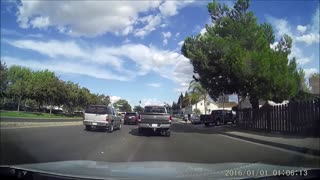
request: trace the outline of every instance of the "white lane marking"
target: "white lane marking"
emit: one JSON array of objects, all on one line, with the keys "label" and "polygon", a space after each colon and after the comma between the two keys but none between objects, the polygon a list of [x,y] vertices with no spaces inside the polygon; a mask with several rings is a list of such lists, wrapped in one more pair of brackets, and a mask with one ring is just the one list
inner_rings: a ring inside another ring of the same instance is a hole
[{"label": "white lane marking", "polygon": [[298,152],[285,149],[269,145],[267,145],[263,144],[250,141],[238,138],[225,135],[221,134],[216,134],[220,136],[221,136],[235,140],[242,141],[248,143],[254,144],[256,145],[265,147],[277,150],[288,153],[293,153],[293,154],[302,156],[310,158],[315,158],[320,160],[320,157],[318,156],[307,154],[302,153]]},{"label": "white lane marking", "polygon": [[37,128],[52,127],[57,127],[72,126],[80,126],[80,124],[69,124],[65,125],[50,125],[36,126],[32,126],[16,127],[0,127],[0,131],[1,130],[17,129],[32,128]]}]

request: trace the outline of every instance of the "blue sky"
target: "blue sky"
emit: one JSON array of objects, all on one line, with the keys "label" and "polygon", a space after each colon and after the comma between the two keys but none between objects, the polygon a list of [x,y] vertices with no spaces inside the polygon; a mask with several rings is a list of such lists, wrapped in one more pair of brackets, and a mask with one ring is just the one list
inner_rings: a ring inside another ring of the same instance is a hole
[{"label": "blue sky", "polygon": [[[36,1],[6,1],[1,1],[1,59],[9,66],[15,64],[29,67],[34,70],[47,69],[55,72],[61,79],[73,81],[95,93],[103,93],[111,96],[114,101],[120,98],[127,99],[131,105],[136,105],[142,99],[142,105],[155,104],[166,102],[170,104],[177,100],[179,93],[187,91],[187,86],[192,78],[193,70],[188,60],[180,52],[180,45],[187,36],[195,35],[205,32],[204,25],[210,21],[206,6],[209,1],[132,1],[128,2],[104,1]],[[273,26],[277,40],[286,33],[293,38],[293,47],[290,57],[296,57],[300,67],[304,69],[307,76],[315,72],[319,72],[319,1],[290,0],[278,1],[257,0],[252,2],[250,9],[257,15],[259,23],[267,22]],[[234,1],[219,1],[231,5]]]}]

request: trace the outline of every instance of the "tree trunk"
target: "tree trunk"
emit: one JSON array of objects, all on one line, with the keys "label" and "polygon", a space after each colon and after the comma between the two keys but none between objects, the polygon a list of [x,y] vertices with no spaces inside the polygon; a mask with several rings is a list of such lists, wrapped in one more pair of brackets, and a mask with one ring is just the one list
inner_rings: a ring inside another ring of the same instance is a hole
[{"label": "tree trunk", "polygon": [[255,123],[258,119],[257,114],[258,116],[259,106],[259,100],[256,98],[250,98],[250,102],[252,105],[252,116],[251,123],[252,121],[251,126],[255,125],[254,124],[254,121]]},{"label": "tree trunk", "polygon": [[18,106],[17,110],[19,113],[20,109],[20,105],[22,97],[23,96],[20,96],[18,102]]},{"label": "tree trunk", "polygon": [[50,116],[52,113],[52,105],[50,105]]}]

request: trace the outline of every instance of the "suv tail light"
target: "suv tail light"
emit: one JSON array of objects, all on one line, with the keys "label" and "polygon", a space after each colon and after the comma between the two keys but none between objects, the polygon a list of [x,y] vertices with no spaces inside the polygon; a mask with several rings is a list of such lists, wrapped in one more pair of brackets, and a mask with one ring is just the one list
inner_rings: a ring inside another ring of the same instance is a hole
[{"label": "suv tail light", "polygon": [[109,122],[109,117],[107,116],[106,118],[106,122]]},{"label": "suv tail light", "polygon": [[172,120],[172,116],[170,114],[169,119],[170,124]]},{"label": "suv tail light", "polygon": [[138,122],[141,122],[141,115],[139,115],[138,118]]}]

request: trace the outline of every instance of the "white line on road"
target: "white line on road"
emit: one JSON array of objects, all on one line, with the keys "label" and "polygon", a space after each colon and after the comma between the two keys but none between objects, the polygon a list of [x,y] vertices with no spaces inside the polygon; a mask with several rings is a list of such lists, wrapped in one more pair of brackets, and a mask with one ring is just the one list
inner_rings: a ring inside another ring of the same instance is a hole
[{"label": "white line on road", "polygon": [[31,126],[15,127],[0,127],[0,130],[17,129],[32,128],[38,128],[53,127],[57,127],[72,126],[79,126],[83,124],[68,124],[66,125],[51,125],[35,126]]},{"label": "white line on road", "polygon": [[294,151],[292,151],[285,149],[269,145],[262,144],[246,140],[233,137],[221,134],[217,134],[217,135],[232,139],[245,142],[253,144],[260,146],[261,146],[277,150],[288,153],[293,153],[293,154],[302,156],[310,158],[315,158],[320,160],[320,157],[318,156],[307,154],[302,153]]}]

